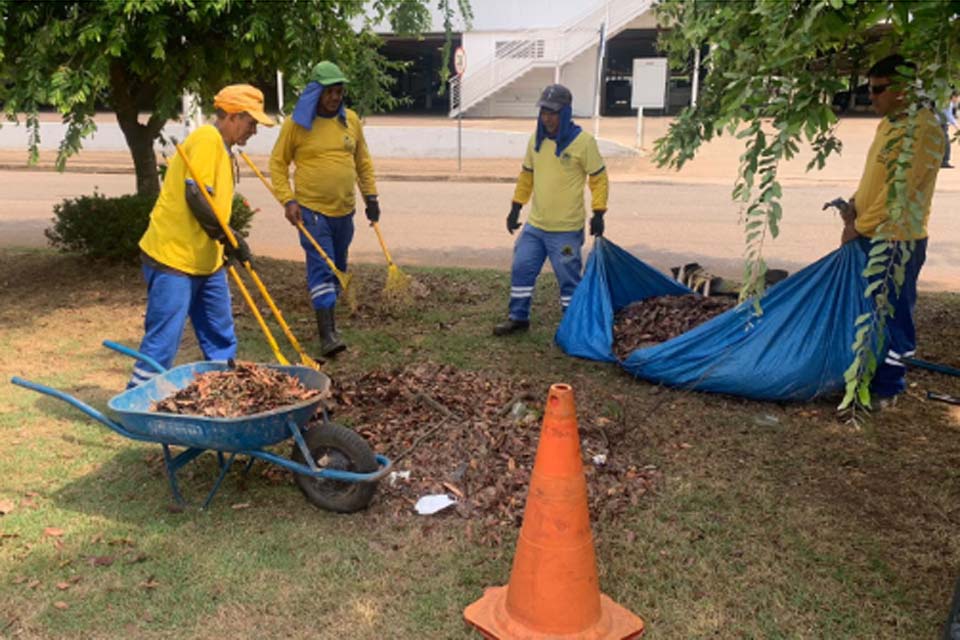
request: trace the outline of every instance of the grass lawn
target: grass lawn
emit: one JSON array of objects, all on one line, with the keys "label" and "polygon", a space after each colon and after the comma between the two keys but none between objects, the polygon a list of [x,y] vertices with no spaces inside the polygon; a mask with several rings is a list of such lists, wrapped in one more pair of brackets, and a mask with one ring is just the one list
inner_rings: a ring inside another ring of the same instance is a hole
[{"label": "grass lawn", "polygon": [[[429,292],[414,307],[389,315],[377,303],[386,269],[365,265],[356,269],[361,305],[357,315],[339,320],[350,350],[326,369],[333,378],[415,363],[442,363],[536,385],[545,394],[553,381],[573,384],[581,416],[601,417],[624,427],[612,454],[659,469],[662,479],[634,507],[593,522],[602,591],[645,619],[649,638],[937,638],[960,562],[960,408],[925,400],[927,389],[960,395],[960,379],[913,371],[911,388],[895,409],[875,415],[859,430],[836,420],[832,403],[778,404],[663,389],[629,377],[613,366],[568,358],[551,341],[558,318],[553,277],[546,273],[536,290],[534,327],[527,335],[495,340],[489,329],[504,316],[509,275],[494,271],[409,269]],[[0,512],[0,625],[0,637],[34,638],[275,637],[304,638],[471,638],[461,613],[484,589],[508,580],[517,530],[510,530],[501,544],[471,542],[468,519],[455,515],[394,517],[379,492],[369,510],[344,517],[312,508],[288,479],[277,483],[259,462],[247,478],[231,473],[209,511],[173,511],[158,447],[123,439],[62,402],[6,383],[15,374],[63,389],[98,408],[125,386],[132,362],[99,346],[107,337],[136,347],[141,336],[145,294],[136,266],[107,266],[45,251],[0,251]],[[953,366],[960,364],[960,296],[921,294],[918,324],[922,357]],[[258,268],[300,341],[315,349],[315,330],[298,264],[263,259]],[[251,316],[234,295],[242,358],[270,362],[271,353]],[[216,461],[209,453],[180,473],[187,497],[200,498],[215,476]],[[199,360],[197,344],[188,330],[179,361]]]}]

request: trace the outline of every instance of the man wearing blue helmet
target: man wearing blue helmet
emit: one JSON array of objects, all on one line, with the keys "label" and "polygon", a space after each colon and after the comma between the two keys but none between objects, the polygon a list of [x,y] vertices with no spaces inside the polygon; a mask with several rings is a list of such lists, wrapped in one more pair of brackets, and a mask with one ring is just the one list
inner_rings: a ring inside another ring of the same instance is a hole
[{"label": "man wearing blue helmet", "polygon": [[[544,88],[537,105],[540,109],[536,131],[530,139],[506,222],[510,234],[524,226],[515,244],[511,278],[511,290],[508,319],[494,327],[494,335],[503,336],[527,330],[534,287],[545,260],[549,258],[560,288],[561,309],[566,309],[581,278],[585,220],[584,185],[589,182],[593,215],[590,221],[590,235],[601,236],[604,230],[604,214],[607,208],[608,180],[604,162],[595,139],[572,121],[572,94],[565,86],[555,84]],[[532,197],[533,203],[526,225],[519,223],[520,211]]]}]

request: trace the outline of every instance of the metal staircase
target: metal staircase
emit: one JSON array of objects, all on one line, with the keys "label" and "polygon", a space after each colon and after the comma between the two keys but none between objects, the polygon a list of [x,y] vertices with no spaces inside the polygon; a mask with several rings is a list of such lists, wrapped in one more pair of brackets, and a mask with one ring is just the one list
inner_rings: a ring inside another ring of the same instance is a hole
[{"label": "metal staircase", "polygon": [[460,101],[452,103],[450,117],[456,117],[459,108],[466,111],[535,68],[553,68],[566,64],[592,47],[598,44],[601,25],[607,20],[606,38],[612,37],[624,29],[632,20],[648,11],[654,0],[606,0],[582,16],[559,28],[529,30],[516,32],[496,43],[494,52],[481,59],[463,78],[454,78],[451,82],[451,91]]}]

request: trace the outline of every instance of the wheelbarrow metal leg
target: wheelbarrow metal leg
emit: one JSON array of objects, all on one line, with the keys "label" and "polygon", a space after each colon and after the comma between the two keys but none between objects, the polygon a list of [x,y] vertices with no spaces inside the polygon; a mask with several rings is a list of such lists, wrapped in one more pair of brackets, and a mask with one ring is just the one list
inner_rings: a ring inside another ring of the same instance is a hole
[{"label": "wheelbarrow metal leg", "polygon": [[181,506],[187,506],[187,502],[183,498],[178,486],[178,482],[176,478],[176,472],[181,468],[204,453],[205,449],[197,448],[189,448],[175,456],[171,456],[170,446],[166,444],[162,444],[164,459],[168,478],[175,501]]},{"label": "wheelbarrow metal leg", "polygon": [[308,465],[312,471],[317,472],[319,470],[308,448],[304,439],[300,428],[293,419],[288,417],[287,424],[299,449]]},{"label": "wheelbarrow metal leg", "polygon": [[[226,464],[222,465],[220,474],[211,491],[208,495],[201,508],[201,509],[205,510],[209,505],[219,488],[225,477],[232,465],[236,457],[237,453],[231,453],[226,460]],[[218,452],[221,458],[223,457],[221,452]]]}]

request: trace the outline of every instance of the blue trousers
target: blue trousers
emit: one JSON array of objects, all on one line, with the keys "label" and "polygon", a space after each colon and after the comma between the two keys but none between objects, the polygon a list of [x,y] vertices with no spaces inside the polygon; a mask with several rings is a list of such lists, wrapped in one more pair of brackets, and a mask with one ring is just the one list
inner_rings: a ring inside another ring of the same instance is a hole
[{"label": "blue trousers", "polygon": [[[354,234],[354,213],[339,217],[327,216],[301,206],[304,226],[340,271],[346,272],[349,248]],[[339,291],[339,284],[334,274],[309,240],[300,232],[300,242],[305,252],[307,269],[307,284],[313,308],[318,309],[334,307]]]},{"label": "blue trousers", "polygon": [[[887,322],[883,350],[878,355],[878,366],[871,385],[871,394],[876,397],[884,398],[895,396],[906,389],[906,368],[900,359],[914,356],[916,351],[916,334],[914,322],[914,310],[917,298],[917,280],[925,260],[927,239],[915,241],[913,251],[906,265],[904,281],[898,296],[891,283],[890,292],[894,315]],[[872,240],[862,237],[857,240],[861,248],[869,255]],[[898,251],[908,246],[908,242],[896,242],[894,251]],[[882,277],[882,274],[869,279],[871,282]]]},{"label": "blue trousers", "polygon": [[549,258],[560,289],[560,303],[563,310],[569,305],[572,295],[582,277],[582,266],[581,251],[584,240],[584,231],[560,232],[547,232],[526,223],[523,228],[515,244],[511,275],[511,292],[509,306],[509,318],[518,321],[529,321],[531,302],[535,284],[545,260]]},{"label": "blue trousers", "polygon": [[[167,368],[173,365],[188,316],[192,324],[204,358],[210,360],[224,360],[235,358],[237,349],[229,290],[225,270],[221,269],[210,276],[188,276],[161,271],[143,264],[142,272],[147,285],[148,298],[145,320],[145,334],[138,351],[151,357]],[[154,370],[138,359],[127,388],[135,387],[157,374]]]}]

